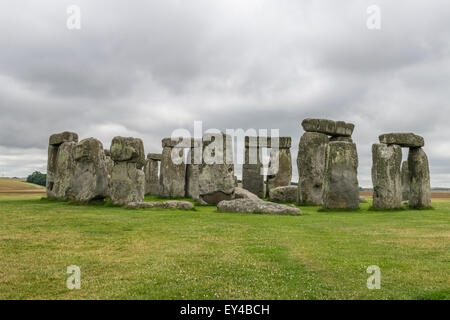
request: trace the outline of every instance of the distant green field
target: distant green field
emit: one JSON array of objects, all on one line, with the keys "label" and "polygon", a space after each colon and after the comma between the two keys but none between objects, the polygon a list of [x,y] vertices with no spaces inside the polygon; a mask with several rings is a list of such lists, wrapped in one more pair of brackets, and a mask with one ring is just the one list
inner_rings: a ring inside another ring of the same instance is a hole
[{"label": "distant green field", "polygon": [[10,193],[14,192],[21,193],[45,192],[45,188],[41,186],[35,184],[29,183],[27,183],[25,179],[0,178],[0,193]]},{"label": "distant green field", "polygon": [[[38,195],[0,195],[0,299],[450,299],[450,199],[433,199],[434,210],[367,211],[369,204],[362,204],[362,210],[354,212],[318,212],[318,207],[301,207],[304,216],[280,216],[218,213],[216,207],[196,207],[196,211],[185,211],[157,209],[133,210],[102,205],[83,206],[56,201],[40,200]],[[81,290],[66,289],[66,269],[70,264],[81,267]],[[367,275],[366,268],[374,264],[381,268],[381,290],[369,290],[366,286]]]}]

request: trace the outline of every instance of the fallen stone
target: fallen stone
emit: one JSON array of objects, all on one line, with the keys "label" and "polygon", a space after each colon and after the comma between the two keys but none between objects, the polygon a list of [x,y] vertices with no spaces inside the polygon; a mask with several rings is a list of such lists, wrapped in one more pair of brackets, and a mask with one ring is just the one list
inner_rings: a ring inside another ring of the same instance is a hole
[{"label": "fallen stone", "polygon": [[226,200],[219,202],[218,207],[218,211],[223,212],[248,213],[260,213],[275,214],[298,215],[302,213],[300,209],[292,205],[287,205],[279,204],[271,202],[263,201],[256,201],[249,199],[235,199],[233,200]]},{"label": "fallen stone", "polygon": [[327,209],[355,209],[359,208],[359,188],[357,176],[358,157],[355,143],[345,142],[330,142],[327,147],[326,162],[322,192],[322,206]]},{"label": "fallen stone", "polygon": [[127,207],[130,208],[136,209],[141,208],[145,209],[146,208],[156,208],[171,209],[188,210],[192,210],[194,209],[194,205],[188,201],[184,201],[170,200],[171,201],[159,202],[131,202],[127,204]]},{"label": "fallen stone", "polygon": [[408,155],[409,183],[410,181],[409,206],[410,208],[431,207],[431,199],[430,176],[428,160],[426,153],[424,152],[422,148],[410,148]]},{"label": "fallen stone", "polygon": [[362,203],[367,203],[367,201],[364,197],[360,196],[359,198],[359,202]]},{"label": "fallen stone", "polygon": [[329,141],[328,136],[322,133],[311,132],[307,132],[302,135],[300,140],[297,159],[297,164],[299,176],[298,187],[298,200],[300,204],[319,205],[322,203],[322,194],[323,180],[325,168],[326,152]]},{"label": "fallen stone", "polygon": [[303,129],[307,132],[316,132],[321,133],[332,136],[346,136],[350,137],[352,135],[354,128],[354,124],[341,121],[336,121],[324,119],[315,119],[307,118],[302,121],[302,125]]},{"label": "fallen stone", "polygon": [[412,147],[416,148],[425,146],[424,145],[424,141],[423,137],[416,135],[412,133],[390,133],[386,134],[379,135],[379,139],[380,143],[389,144],[393,144],[398,145],[402,147],[406,147],[410,148]]},{"label": "fallen stone", "polygon": [[293,202],[293,203],[297,202],[298,191],[297,190],[297,186],[291,186],[293,185],[289,186],[281,186],[270,190],[269,197],[270,200],[276,202]]},{"label": "fallen stone", "polygon": [[374,192],[373,193],[373,201],[372,206],[375,208],[381,208],[385,209],[400,208],[402,199],[401,178],[401,170],[402,152],[401,147],[397,145],[373,144],[372,147],[372,180]]},{"label": "fallen stone", "polygon": [[239,187],[235,187],[235,198],[238,199],[248,199],[256,201],[264,201],[261,199],[256,195],[245,189]]}]

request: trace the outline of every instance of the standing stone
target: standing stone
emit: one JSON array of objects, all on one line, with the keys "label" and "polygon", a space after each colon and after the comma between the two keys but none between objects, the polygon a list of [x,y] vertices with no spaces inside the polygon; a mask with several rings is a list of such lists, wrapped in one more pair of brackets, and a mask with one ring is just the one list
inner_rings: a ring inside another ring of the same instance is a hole
[{"label": "standing stone", "polygon": [[96,139],[92,138],[88,138],[83,140],[76,145],[74,153],[75,166],[74,173],[73,190],[76,200],[83,202],[87,202],[93,200],[108,198],[109,192],[110,178],[107,158],[104,151],[102,143]]},{"label": "standing stone", "polygon": [[403,201],[407,201],[409,200],[410,184],[409,179],[409,174],[408,161],[406,160],[402,162],[401,173],[402,193],[402,199]]},{"label": "standing stone", "polygon": [[187,159],[189,159],[189,163],[186,166],[186,197],[190,198],[197,201],[199,200],[199,177],[200,167],[202,163],[202,139],[192,139],[191,146],[189,150]]},{"label": "standing stone", "polygon": [[431,207],[431,196],[430,177],[429,166],[427,156],[422,148],[410,148],[408,155],[409,183],[410,181],[409,206],[410,208]]},{"label": "standing stone", "polygon": [[162,140],[162,145],[163,149],[160,167],[160,185],[159,194],[161,197],[176,198],[181,198],[185,197],[186,173],[186,165],[184,159],[184,147],[179,146],[180,139],[173,140],[170,138],[166,138]]},{"label": "standing stone", "polygon": [[357,176],[358,158],[356,144],[348,142],[341,142],[337,141],[328,143],[326,157],[326,161],[322,192],[323,207],[333,209],[355,209],[359,208],[359,188]]},{"label": "standing stone", "polygon": [[114,162],[114,166],[112,170],[111,189],[110,196],[113,203],[121,205],[125,205],[131,202],[140,202],[144,200],[145,188],[145,175],[142,168],[145,164],[145,159],[143,143],[141,139],[129,137],[114,137],[110,149],[111,153],[111,157]]},{"label": "standing stone", "polygon": [[297,164],[299,177],[298,186],[298,199],[299,203],[303,204],[320,205],[322,202],[322,191],[326,157],[326,152],[329,141],[327,134],[312,132],[305,132],[300,140],[297,160]]},{"label": "standing stone", "polygon": [[58,134],[51,135],[49,139],[48,156],[47,166],[46,187],[47,197],[62,199],[66,199],[73,196],[71,191],[72,185],[74,164],[73,161],[73,150],[78,140],[78,135],[75,133],[66,131]]},{"label": "standing stone", "polygon": [[[235,198],[234,190],[235,188],[234,176],[233,151],[231,143],[231,139],[228,135],[222,134],[205,134],[203,137],[203,162],[199,169],[199,202],[202,204],[216,204],[223,200],[230,200]],[[219,137],[221,137],[221,142]]]},{"label": "standing stone", "polygon": [[159,177],[158,173],[159,171],[158,164],[161,159],[161,155],[157,154],[149,153],[147,156],[147,160],[144,168],[145,178],[145,194],[152,195],[159,195]]},{"label": "standing stone", "polygon": [[[291,137],[280,137],[279,139],[280,141],[278,150],[273,147],[270,154],[270,160],[268,170],[267,180],[266,187],[266,197],[269,197],[270,191],[272,189],[283,186],[288,186],[291,184],[292,176],[292,162],[290,149],[291,143]],[[278,168],[273,168],[276,172],[272,172],[272,164],[276,163],[278,162]],[[275,162],[274,159],[279,159]]]},{"label": "standing stone", "polygon": [[372,168],[372,179],[374,191],[373,196],[373,207],[388,209],[401,207],[402,196],[401,179],[401,172],[402,150],[398,145],[374,144],[372,146],[372,159],[373,163]]},{"label": "standing stone", "polygon": [[244,161],[242,173],[242,187],[247,190],[261,198],[265,197],[264,196],[264,178],[263,165],[261,159],[260,148],[259,150],[258,144],[257,137],[250,137],[246,136],[245,140]]}]

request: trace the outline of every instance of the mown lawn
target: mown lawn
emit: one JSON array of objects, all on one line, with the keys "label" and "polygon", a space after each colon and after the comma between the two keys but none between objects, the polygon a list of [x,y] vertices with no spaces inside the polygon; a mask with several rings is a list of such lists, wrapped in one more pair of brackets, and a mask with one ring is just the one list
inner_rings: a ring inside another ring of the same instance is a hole
[{"label": "mown lawn", "polygon": [[[318,212],[318,207],[302,207],[303,216],[279,216],[218,213],[215,207],[196,207],[196,211],[184,211],[157,209],[133,210],[102,205],[85,206],[39,199],[40,195],[0,195],[0,299],[450,299],[450,199],[433,199],[434,210],[368,211],[369,204],[362,204],[360,212]],[[70,264],[81,267],[81,290],[66,289],[66,269]],[[381,269],[381,290],[368,290],[366,267],[377,264]]]}]

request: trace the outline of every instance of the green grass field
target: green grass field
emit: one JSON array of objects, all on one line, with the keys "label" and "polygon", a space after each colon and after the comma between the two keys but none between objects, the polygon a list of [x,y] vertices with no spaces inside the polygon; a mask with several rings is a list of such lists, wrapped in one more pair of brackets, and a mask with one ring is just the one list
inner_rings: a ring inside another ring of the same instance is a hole
[{"label": "green grass field", "polygon": [[[41,200],[42,195],[30,194],[21,195],[1,194],[0,199],[0,299],[450,299],[450,199],[433,199],[434,210],[368,211],[369,204],[362,204],[360,212],[318,212],[318,207],[302,207],[303,216],[280,216],[218,213],[216,207],[196,207],[196,211],[181,211],[158,209],[133,210],[102,205],[81,206],[64,202]],[[81,267],[81,290],[66,289],[66,269],[70,264]],[[366,267],[377,264],[381,269],[381,290],[368,290]]]}]

